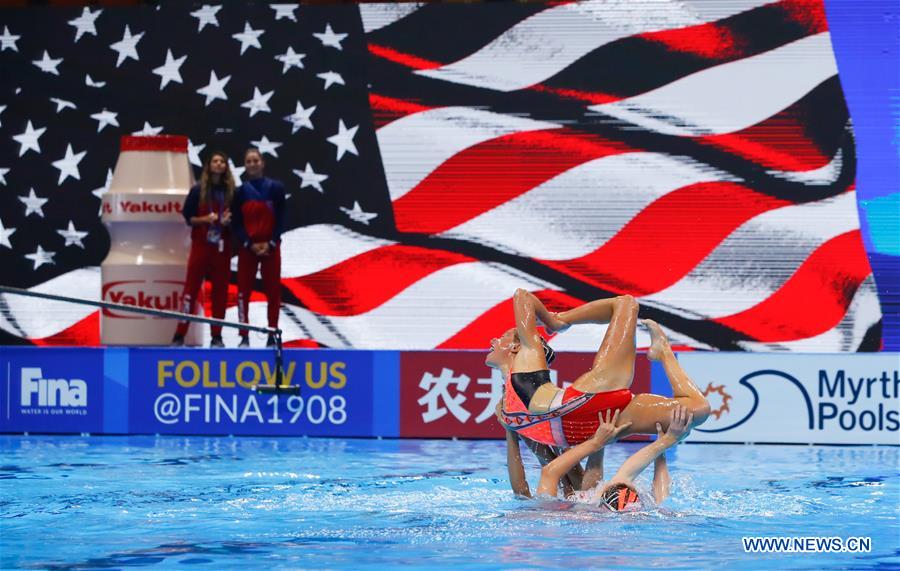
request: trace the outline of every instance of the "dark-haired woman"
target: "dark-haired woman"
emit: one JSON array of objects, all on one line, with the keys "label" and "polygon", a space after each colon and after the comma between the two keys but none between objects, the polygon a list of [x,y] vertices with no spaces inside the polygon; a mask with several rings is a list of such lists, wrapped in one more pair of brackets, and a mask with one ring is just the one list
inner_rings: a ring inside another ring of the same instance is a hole
[{"label": "dark-haired woman", "polygon": [[[259,150],[251,147],[244,153],[245,181],[238,190],[234,205],[234,224],[238,242],[238,306],[239,318],[242,323],[248,323],[249,300],[255,276],[259,269],[267,301],[268,327],[278,328],[281,296],[281,235],[284,223],[286,195],[283,183],[264,176],[265,163]],[[249,347],[248,330],[241,330],[240,347]],[[266,346],[274,346],[274,338],[270,334]]]},{"label": "dark-haired woman", "polygon": [[[220,320],[225,317],[232,250],[231,233],[231,206],[235,193],[235,182],[228,164],[228,158],[223,152],[212,152],[205,162],[199,184],[192,187],[185,201],[182,214],[191,229],[191,245],[182,299],[182,312],[191,314],[195,311],[197,295],[204,279],[210,281],[212,292],[212,316]],[[189,326],[186,320],[178,324],[172,345],[182,346]],[[224,347],[221,335],[221,326],[212,325],[210,347]]]}]

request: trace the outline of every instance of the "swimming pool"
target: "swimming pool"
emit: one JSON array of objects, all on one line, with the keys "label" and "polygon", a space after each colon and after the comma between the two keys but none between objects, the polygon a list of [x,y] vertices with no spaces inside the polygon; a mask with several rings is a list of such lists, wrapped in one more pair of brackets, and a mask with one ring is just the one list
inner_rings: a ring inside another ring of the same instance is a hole
[{"label": "swimming pool", "polygon": [[[506,480],[504,443],[494,441],[359,440],[266,438],[1,436],[0,441],[0,568],[74,569],[195,566],[201,568],[265,567],[270,569],[387,567],[458,568],[614,567],[619,568],[896,568],[900,565],[898,448],[701,445],[683,445],[670,454],[674,494],[662,507],[616,515],[579,503],[513,500]],[[866,536],[872,539],[871,553],[744,554],[741,536]],[[611,473],[636,445],[623,443],[607,450],[607,471]],[[534,486],[534,466],[528,469]]]}]

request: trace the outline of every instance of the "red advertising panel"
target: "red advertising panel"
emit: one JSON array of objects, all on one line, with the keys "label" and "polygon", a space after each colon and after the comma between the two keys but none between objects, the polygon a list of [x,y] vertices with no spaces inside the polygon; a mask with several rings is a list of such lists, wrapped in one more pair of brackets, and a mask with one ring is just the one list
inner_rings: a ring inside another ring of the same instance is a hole
[{"label": "red advertising panel", "polygon": [[[494,409],[502,397],[504,381],[499,371],[487,367],[484,363],[486,352],[461,351],[425,351],[421,352],[402,352],[400,358],[400,437],[422,437],[503,438],[503,431],[495,419]],[[558,353],[551,372],[551,377],[558,386],[565,387],[590,368],[594,357],[594,353]],[[637,359],[632,391],[636,393],[650,392],[650,363],[640,354]]]}]

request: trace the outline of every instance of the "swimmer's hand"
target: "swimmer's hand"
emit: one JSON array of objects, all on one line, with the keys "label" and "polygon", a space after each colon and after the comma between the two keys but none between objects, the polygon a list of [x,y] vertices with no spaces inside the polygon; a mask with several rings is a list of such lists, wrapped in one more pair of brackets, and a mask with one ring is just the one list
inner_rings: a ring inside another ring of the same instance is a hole
[{"label": "swimmer's hand", "polygon": [[616,426],[620,411],[613,412],[608,409],[605,420],[601,412],[599,416],[600,424],[597,430],[589,440],[592,446],[597,450],[602,449],[606,444],[616,441],[621,433],[632,425],[632,421]]},{"label": "swimmer's hand", "polygon": [[548,334],[561,333],[568,329],[571,325],[559,317],[559,313],[554,312],[550,312],[548,317],[546,319],[542,320],[544,327]]},{"label": "swimmer's hand", "polygon": [[[660,436],[661,439],[671,441],[666,444],[671,446],[686,438],[690,431],[693,415],[685,406],[677,405],[671,410],[668,429],[664,434]],[[657,424],[658,435],[661,431],[661,426]]]}]

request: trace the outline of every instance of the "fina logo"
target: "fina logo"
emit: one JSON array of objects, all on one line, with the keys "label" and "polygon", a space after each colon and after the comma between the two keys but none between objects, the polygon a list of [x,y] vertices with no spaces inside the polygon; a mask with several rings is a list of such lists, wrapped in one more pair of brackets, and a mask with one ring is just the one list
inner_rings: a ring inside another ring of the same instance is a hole
[{"label": "fina logo", "polygon": [[[693,430],[705,433],[719,433],[734,429],[745,423],[753,416],[759,405],[760,398],[757,390],[753,383],[768,378],[787,381],[798,388],[806,404],[808,426],[811,431],[814,427],[814,418],[812,401],[806,389],[798,379],[782,371],[774,370],[760,370],[748,374],[741,378],[738,384],[748,389],[752,396],[752,402],[746,399],[736,399],[726,391],[724,385],[715,386],[710,383],[703,393],[710,401],[712,425],[716,428],[705,428],[697,427]],[[715,394],[717,398],[708,398]]]},{"label": "fina logo", "polygon": [[33,396],[37,395],[37,407],[87,407],[88,401],[87,383],[81,379],[44,379],[41,368],[21,368],[21,407],[33,407]]}]

